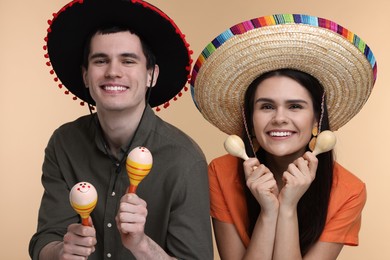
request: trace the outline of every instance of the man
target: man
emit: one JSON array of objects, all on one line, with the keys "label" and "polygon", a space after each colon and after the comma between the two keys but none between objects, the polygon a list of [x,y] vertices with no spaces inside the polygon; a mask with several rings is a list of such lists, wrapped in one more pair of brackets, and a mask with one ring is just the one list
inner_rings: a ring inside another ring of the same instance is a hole
[{"label": "man", "polygon": [[[181,131],[157,117],[151,107],[166,106],[170,99],[174,98],[186,83],[190,66],[190,56],[184,37],[174,23],[161,11],[148,3],[140,1],[106,0],[83,0],[68,4],[56,14],[48,31],[47,44],[48,56],[55,73],[64,85],[76,96],[91,106],[96,105],[96,112],[64,125],[54,132],[45,151],[42,180],[45,191],[41,202],[37,231],[30,241],[29,252],[34,259],[213,259],[209,207],[207,164],[203,154],[197,145]],[[127,154],[137,146],[147,147],[153,155],[153,166],[148,176],[140,183],[136,194],[126,192],[129,184],[125,166]],[[98,202],[89,219],[90,227],[79,224],[80,218],[69,204],[69,192],[73,185],[83,180],[94,185],[98,194]]]}]

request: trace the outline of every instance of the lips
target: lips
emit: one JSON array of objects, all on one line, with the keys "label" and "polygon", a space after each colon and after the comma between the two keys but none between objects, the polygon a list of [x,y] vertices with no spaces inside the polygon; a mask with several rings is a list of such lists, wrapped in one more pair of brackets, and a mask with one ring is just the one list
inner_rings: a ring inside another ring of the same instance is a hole
[{"label": "lips", "polygon": [[119,92],[127,90],[128,88],[123,86],[117,85],[103,85],[102,87],[105,91],[114,92]]},{"label": "lips", "polygon": [[291,136],[293,133],[290,131],[272,131],[268,132],[269,135],[273,137],[284,137]]}]

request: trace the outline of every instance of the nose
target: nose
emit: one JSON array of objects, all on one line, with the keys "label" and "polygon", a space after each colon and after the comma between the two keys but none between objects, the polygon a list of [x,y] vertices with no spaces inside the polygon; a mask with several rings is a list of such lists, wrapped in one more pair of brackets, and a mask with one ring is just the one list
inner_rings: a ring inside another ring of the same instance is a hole
[{"label": "nose", "polygon": [[122,72],[121,68],[120,63],[115,61],[111,61],[107,66],[106,68],[105,77],[110,78],[120,77],[122,76]]},{"label": "nose", "polygon": [[287,123],[288,119],[286,112],[283,108],[277,108],[275,111],[274,115],[273,120],[272,120],[274,124],[282,124]]}]

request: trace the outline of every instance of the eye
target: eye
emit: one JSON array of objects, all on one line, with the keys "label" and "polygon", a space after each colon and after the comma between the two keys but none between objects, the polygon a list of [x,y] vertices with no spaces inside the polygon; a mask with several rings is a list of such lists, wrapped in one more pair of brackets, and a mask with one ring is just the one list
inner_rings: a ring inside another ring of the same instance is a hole
[{"label": "eye", "polygon": [[134,63],[136,63],[134,59],[126,59],[122,60],[122,63],[126,65],[136,64]]},{"label": "eye", "polygon": [[291,104],[289,108],[294,110],[298,109],[302,109],[304,107],[302,105],[298,104]]},{"label": "eye", "polygon": [[269,110],[274,109],[274,106],[272,104],[264,103],[266,104],[262,104],[260,107],[261,110]]},{"label": "eye", "polygon": [[96,59],[92,60],[92,63],[98,65],[100,65],[108,63],[107,59],[99,58],[101,59]]}]

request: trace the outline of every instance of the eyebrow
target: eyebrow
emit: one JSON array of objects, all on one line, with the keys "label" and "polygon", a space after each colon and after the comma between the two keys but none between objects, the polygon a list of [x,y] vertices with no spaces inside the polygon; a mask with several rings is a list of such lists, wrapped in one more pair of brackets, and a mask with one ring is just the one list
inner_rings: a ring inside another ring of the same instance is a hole
[{"label": "eyebrow", "polygon": [[[255,103],[274,103],[274,100],[269,98],[260,98],[256,100]],[[307,104],[309,103],[305,100],[299,99],[289,99],[291,100],[288,100],[285,102],[290,104],[293,103],[302,103]]]},{"label": "eyebrow", "polygon": [[[138,55],[134,53],[123,53],[119,55],[124,58],[133,58],[137,60],[141,60],[140,59],[139,55]],[[99,53],[95,53],[91,55],[89,59],[91,60],[97,58],[107,58],[108,56],[108,55],[104,53],[98,52]]]}]

